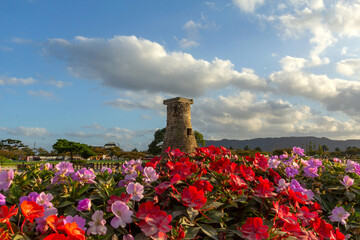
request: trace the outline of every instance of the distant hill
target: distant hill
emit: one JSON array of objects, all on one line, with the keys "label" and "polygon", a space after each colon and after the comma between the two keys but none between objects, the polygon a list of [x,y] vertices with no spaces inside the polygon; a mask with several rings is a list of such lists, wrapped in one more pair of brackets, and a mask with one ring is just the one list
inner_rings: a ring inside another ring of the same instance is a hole
[{"label": "distant hill", "polygon": [[258,138],[246,140],[230,140],[226,139],[220,140],[206,140],[206,146],[213,145],[217,147],[223,146],[227,148],[239,149],[244,149],[245,145],[252,149],[259,147],[264,151],[272,151],[279,148],[291,148],[294,146],[302,147],[303,148],[311,142],[312,144],[316,143],[316,148],[319,144],[323,145],[327,145],[330,151],[334,151],[337,146],[342,150],[344,150],[350,146],[360,147],[360,140],[333,140],[323,137],[322,138],[314,137],[308,136],[310,137],[290,137],[268,138]]}]

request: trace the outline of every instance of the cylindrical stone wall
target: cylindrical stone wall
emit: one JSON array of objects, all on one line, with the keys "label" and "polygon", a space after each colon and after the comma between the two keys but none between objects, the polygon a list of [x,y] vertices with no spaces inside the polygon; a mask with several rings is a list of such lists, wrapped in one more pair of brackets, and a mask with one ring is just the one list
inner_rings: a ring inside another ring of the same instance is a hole
[{"label": "cylindrical stone wall", "polygon": [[163,146],[162,153],[169,147],[172,149],[178,149],[185,153],[189,153],[194,152],[197,146],[196,140],[194,134],[191,123],[191,105],[194,101],[191,99],[179,97],[175,98],[164,100],[164,105],[167,105],[167,121],[166,130],[163,142]]}]

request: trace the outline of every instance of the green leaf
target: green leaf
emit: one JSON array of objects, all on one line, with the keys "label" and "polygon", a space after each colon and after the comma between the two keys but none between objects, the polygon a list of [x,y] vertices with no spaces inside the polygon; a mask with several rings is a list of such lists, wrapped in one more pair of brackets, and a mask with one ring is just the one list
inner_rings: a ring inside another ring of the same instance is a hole
[{"label": "green leaf", "polygon": [[218,234],[216,230],[210,225],[206,224],[197,224],[206,235],[213,239],[219,240],[218,239]]},{"label": "green leaf", "polygon": [[74,202],[66,201],[61,203],[56,207],[59,208],[65,207],[70,205],[74,205]]},{"label": "green leaf", "polygon": [[186,228],[185,231],[185,238],[183,239],[195,239],[197,237],[198,233],[198,232],[200,229],[200,227],[188,227],[190,228]]},{"label": "green leaf", "polygon": [[187,212],[189,216],[190,221],[193,222],[195,218],[199,213],[199,211],[193,208],[187,208]]},{"label": "green leaf", "polygon": [[356,194],[352,192],[347,191],[343,194],[350,200],[348,201],[353,201],[355,199],[356,195]]}]

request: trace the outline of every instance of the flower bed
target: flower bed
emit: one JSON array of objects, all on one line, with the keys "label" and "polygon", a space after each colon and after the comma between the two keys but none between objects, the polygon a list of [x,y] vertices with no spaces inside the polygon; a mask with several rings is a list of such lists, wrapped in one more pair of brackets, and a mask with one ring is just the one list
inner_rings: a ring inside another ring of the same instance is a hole
[{"label": "flower bed", "polygon": [[91,169],[83,168],[75,172],[71,163],[63,162],[56,165],[29,166],[29,170],[21,174],[16,174],[12,171],[0,171],[0,239],[72,239],[174,239],[360,239],[360,188],[359,184],[360,164],[352,161],[317,159],[304,156],[302,149],[293,147],[293,152],[267,158],[259,154],[254,157],[239,158],[224,148],[211,147],[199,148],[195,153],[187,155],[177,150],[168,151],[168,157],[163,159],[156,157],[144,165],[141,160],[133,160],[124,163],[119,171],[105,167],[97,174]]}]

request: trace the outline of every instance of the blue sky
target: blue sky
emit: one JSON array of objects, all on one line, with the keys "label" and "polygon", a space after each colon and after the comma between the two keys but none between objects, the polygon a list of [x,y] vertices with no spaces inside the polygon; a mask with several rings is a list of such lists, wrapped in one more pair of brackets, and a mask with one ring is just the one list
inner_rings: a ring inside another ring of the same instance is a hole
[{"label": "blue sky", "polygon": [[195,1],[91,1],[0,0],[0,139],[12,138],[21,140],[32,147],[36,145],[49,149],[60,138],[92,145],[102,145],[107,142],[115,142],[128,151],[134,148],[145,150],[153,138],[155,130],[166,126],[166,107],[161,103],[165,99],[180,96],[195,99],[192,108],[192,124],[194,129],[203,133],[205,139],[246,139],[259,137],[308,136],[328,137],[334,139],[360,138],[360,14],[360,0],[343,1],[301,0],[273,1],[261,0]]}]

